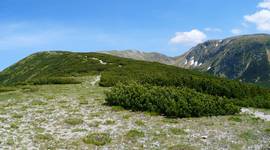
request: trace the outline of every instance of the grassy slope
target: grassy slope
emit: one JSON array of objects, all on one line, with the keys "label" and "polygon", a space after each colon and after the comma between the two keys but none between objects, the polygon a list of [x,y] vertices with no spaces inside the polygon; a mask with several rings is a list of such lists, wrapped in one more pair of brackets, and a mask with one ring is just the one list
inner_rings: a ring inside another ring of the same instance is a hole
[{"label": "grassy slope", "polygon": [[[236,98],[241,99],[245,97],[252,97],[259,95],[263,95],[270,91],[258,87],[222,78],[215,77],[195,71],[183,69],[173,66],[158,63],[141,61],[117,57],[109,55],[96,53],[82,53],[60,52],[41,52],[32,55],[24,59],[0,73],[0,83],[5,85],[28,84],[69,83],[73,84],[80,82],[72,80],[82,76],[102,74],[100,85],[105,86],[113,86],[119,82],[129,82],[133,80],[143,83],[151,84],[161,86],[177,86],[191,88],[203,93],[212,95],[225,96],[231,98]],[[266,101],[261,104],[265,105],[267,101]]]},{"label": "grassy slope", "polygon": [[[29,82],[40,79],[56,77],[79,76],[85,74],[93,73],[97,73],[105,70],[112,67],[117,66],[117,62],[120,61],[117,57],[111,57],[103,54],[91,53],[81,53],[59,52],[40,52],[42,53],[37,53],[30,56],[20,61],[14,65],[4,70],[0,75],[0,83],[9,84],[15,84]],[[114,64],[108,65],[104,65],[100,64],[98,60],[91,59],[94,58],[98,58],[103,60],[109,63],[114,61]],[[122,62],[126,59],[121,59]]]},{"label": "grassy slope", "polygon": [[[206,78],[215,78],[208,75],[194,71],[179,68],[162,64],[149,62],[132,60],[132,59],[121,58],[105,54],[93,53],[82,53],[60,52],[41,52],[32,55],[22,60],[1,72],[0,75],[0,83],[7,84],[16,84],[26,82],[30,82],[34,80],[51,77],[63,77],[78,76],[90,74],[98,74],[102,72],[108,72],[111,74],[115,73],[119,73],[123,74],[126,72],[125,76],[135,76],[131,74],[136,74],[136,76],[142,75],[149,73],[159,75],[167,75],[174,74],[179,75],[190,76],[194,75]],[[99,59],[107,63],[106,65],[100,63]],[[98,60],[92,59],[97,58]]]}]

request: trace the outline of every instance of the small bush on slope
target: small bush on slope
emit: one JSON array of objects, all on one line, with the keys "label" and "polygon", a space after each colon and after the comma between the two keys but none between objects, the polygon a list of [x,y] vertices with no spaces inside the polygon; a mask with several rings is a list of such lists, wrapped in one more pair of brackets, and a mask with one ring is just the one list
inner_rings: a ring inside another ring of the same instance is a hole
[{"label": "small bush on slope", "polygon": [[31,81],[30,84],[38,85],[49,84],[78,84],[82,83],[78,81],[74,78],[68,77],[53,77],[51,78],[43,78]]},{"label": "small bush on slope", "polygon": [[107,95],[106,102],[110,105],[117,105],[129,109],[136,111],[143,111],[156,112],[167,116],[178,117],[193,117],[208,116],[227,115],[231,115],[239,112],[240,111],[239,107],[235,106],[231,101],[225,98],[203,94],[191,89],[186,88],[166,87],[155,86],[147,85],[141,85],[136,83],[132,83],[127,85],[119,84],[112,88],[113,89],[105,94]]}]

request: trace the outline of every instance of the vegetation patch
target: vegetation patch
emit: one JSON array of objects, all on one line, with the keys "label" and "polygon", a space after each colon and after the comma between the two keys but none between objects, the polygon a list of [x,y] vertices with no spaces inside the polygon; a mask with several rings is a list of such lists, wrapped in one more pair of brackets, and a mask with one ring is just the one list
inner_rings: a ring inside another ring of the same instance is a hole
[{"label": "vegetation patch", "polygon": [[187,134],[183,129],[177,128],[170,128],[170,132],[174,134],[175,135],[182,135]]},{"label": "vegetation patch", "polygon": [[140,138],[145,136],[143,132],[142,131],[134,130],[136,129],[128,131],[128,134],[127,132],[126,136],[128,139],[133,139]]},{"label": "vegetation patch", "polygon": [[242,119],[240,117],[236,116],[232,116],[227,120],[237,122],[242,122]]},{"label": "vegetation patch", "polygon": [[145,125],[144,121],[140,120],[136,120],[135,123],[136,125],[141,126],[145,126]]},{"label": "vegetation patch", "polygon": [[13,138],[8,138],[6,142],[8,146],[9,145],[14,145],[15,142],[14,142]]},{"label": "vegetation patch", "polygon": [[152,111],[148,111],[144,113],[147,115],[152,116],[156,116],[161,115],[157,112]]},{"label": "vegetation patch", "polygon": [[94,121],[90,123],[87,125],[90,127],[97,127],[101,124],[100,123],[99,121]]},{"label": "vegetation patch", "polygon": [[87,130],[87,129],[75,128],[77,129],[73,129],[72,132],[86,132]]},{"label": "vegetation patch", "polygon": [[181,145],[177,145],[169,147],[169,150],[196,150],[196,148],[192,146],[188,145],[183,145],[179,144]]},{"label": "vegetation patch", "polygon": [[40,100],[34,100],[30,103],[33,105],[47,105],[47,103]]},{"label": "vegetation patch", "polygon": [[45,130],[46,129],[39,127],[34,128],[35,131],[39,133],[43,133]]},{"label": "vegetation patch", "polygon": [[115,121],[113,120],[106,120],[105,125],[110,125],[115,124]]},{"label": "vegetation patch", "polygon": [[123,115],[123,119],[127,120],[132,116],[128,114],[127,115]]},{"label": "vegetation patch", "polygon": [[66,124],[73,125],[78,125],[83,123],[83,120],[79,118],[67,118],[69,119],[65,119],[64,121]]},{"label": "vegetation patch", "polygon": [[135,83],[132,83],[127,85],[120,84],[112,88],[112,90],[106,93],[106,102],[110,105],[115,106],[119,106],[136,111],[145,111],[154,112],[168,116],[183,117],[192,117],[209,116],[226,115],[230,115],[235,114],[240,112],[240,108],[236,106],[228,99],[224,97],[213,96],[197,92],[194,90],[186,88],[168,87],[164,87],[147,85],[143,85]]},{"label": "vegetation patch", "polygon": [[178,123],[178,120],[177,119],[169,118],[164,118],[162,121],[166,123]]},{"label": "vegetation patch", "polygon": [[14,118],[18,118],[17,119],[24,117],[23,116],[22,114],[14,113],[16,114],[12,114],[13,119]]},{"label": "vegetation patch", "polygon": [[13,122],[10,124],[10,128],[17,129],[19,128],[19,126],[18,122]]},{"label": "vegetation patch", "polygon": [[257,138],[257,136],[250,130],[248,131],[247,131],[239,135],[239,137],[245,140],[245,141],[256,140]]},{"label": "vegetation patch", "polygon": [[16,91],[16,88],[14,87],[8,87],[0,86],[0,93],[1,93],[7,92]]},{"label": "vegetation patch", "polygon": [[31,81],[29,84],[39,85],[50,84],[80,84],[81,82],[76,80],[75,78],[67,77],[51,77],[49,78],[42,78]]},{"label": "vegetation patch", "polygon": [[8,119],[0,117],[0,122],[3,122],[7,120]]},{"label": "vegetation patch", "polygon": [[38,134],[36,135],[35,135],[34,139],[40,141],[46,141],[53,140],[53,139],[52,135],[48,134]]},{"label": "vegetation patch", "polygon": [[112,106],[111,110],[112,108],[112,111],[117,111],[115,112],[122,111],[125,109],[121,106]]},{"label": "vegetation patch", "polygon": [[86,99],[80,99],[79,102],[80,105],[87,105],[88,104],[88,100]]},{"label": "vegetation patch", "polygon": [[87,135],[87,136],[83,138],[83,142],[87,144],[91,144],[99,146],[102,146],[111,142],[111,139],[109,134],[105,133],[91,133]]},{"label": "vegetation patch", "polygon": [[38,91],[38,88],[34,86],[28,86],[30,85],[21,87],[21,90],[24,92],[29,93],[33,92]]},{"label": "vegetation patch", "polygon": [[265,132],[269,134],[270,134],[270,128],[266,128],[268,129],[265,129]]}]

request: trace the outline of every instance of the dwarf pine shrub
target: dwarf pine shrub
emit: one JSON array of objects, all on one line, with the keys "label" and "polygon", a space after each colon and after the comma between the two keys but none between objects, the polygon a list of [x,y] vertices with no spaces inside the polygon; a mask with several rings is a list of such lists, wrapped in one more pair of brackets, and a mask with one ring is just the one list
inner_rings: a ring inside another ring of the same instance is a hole
[{"label": "dwarf pine shrub", "polygon": [[170,87],[164,87],[147,85],[143,85],[135,83],[129,84],[119,84],[112,88],[112,90],[106,93],[106,102],[110,105],[117,106],[121,106],[127,109],[135,111],[143,111],[156,112],[167,116],[178,117],[193,117],[208,116],[227,115],[231,115],[239,112],[240,108],[232,103],[232,101],[224,97],[213,96],[197,92],[194,90],[186,88]]}]

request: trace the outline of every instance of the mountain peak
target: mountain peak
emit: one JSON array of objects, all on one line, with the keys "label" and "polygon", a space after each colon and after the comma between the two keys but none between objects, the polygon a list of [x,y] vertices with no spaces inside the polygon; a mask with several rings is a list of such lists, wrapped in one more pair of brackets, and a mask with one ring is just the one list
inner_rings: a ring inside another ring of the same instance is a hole
[{"label": "mountain peak", "polygon": [[192,68],[197,69],[208,72],[215,75],[220,76],[227,77],[233,79],[238,79],[243,81],[252,82],[270,82],[270,66],[269,62],[270,58],[270,35],[266,34],[254,34],[252,35],[246,35],[238,36],[227,38],[223,40],[215,40],[207,41],[196,46],[191,49],[188,53],[177,58],[178,66],[186,68]]},{"label": "mountain peak", "polygon": [[269,34],[252,34],[250,35],[241,35],[227,38],[223,39],[209,40],[205,42],[199,44],[192,48],[184,54],[180,56],[174,57],[169,57],[165,55],[157,53],[151,53],[143,52],[136,50],[114,51],[102,52],[104,53],[122,57],[130,58],[139,60],[152,61],[158,62],[185,68],[194,69],[198,69],[218,76],[227,77],[231,79],[237,79],[243,81],[257,83],[270,83],[270,36]]}]

